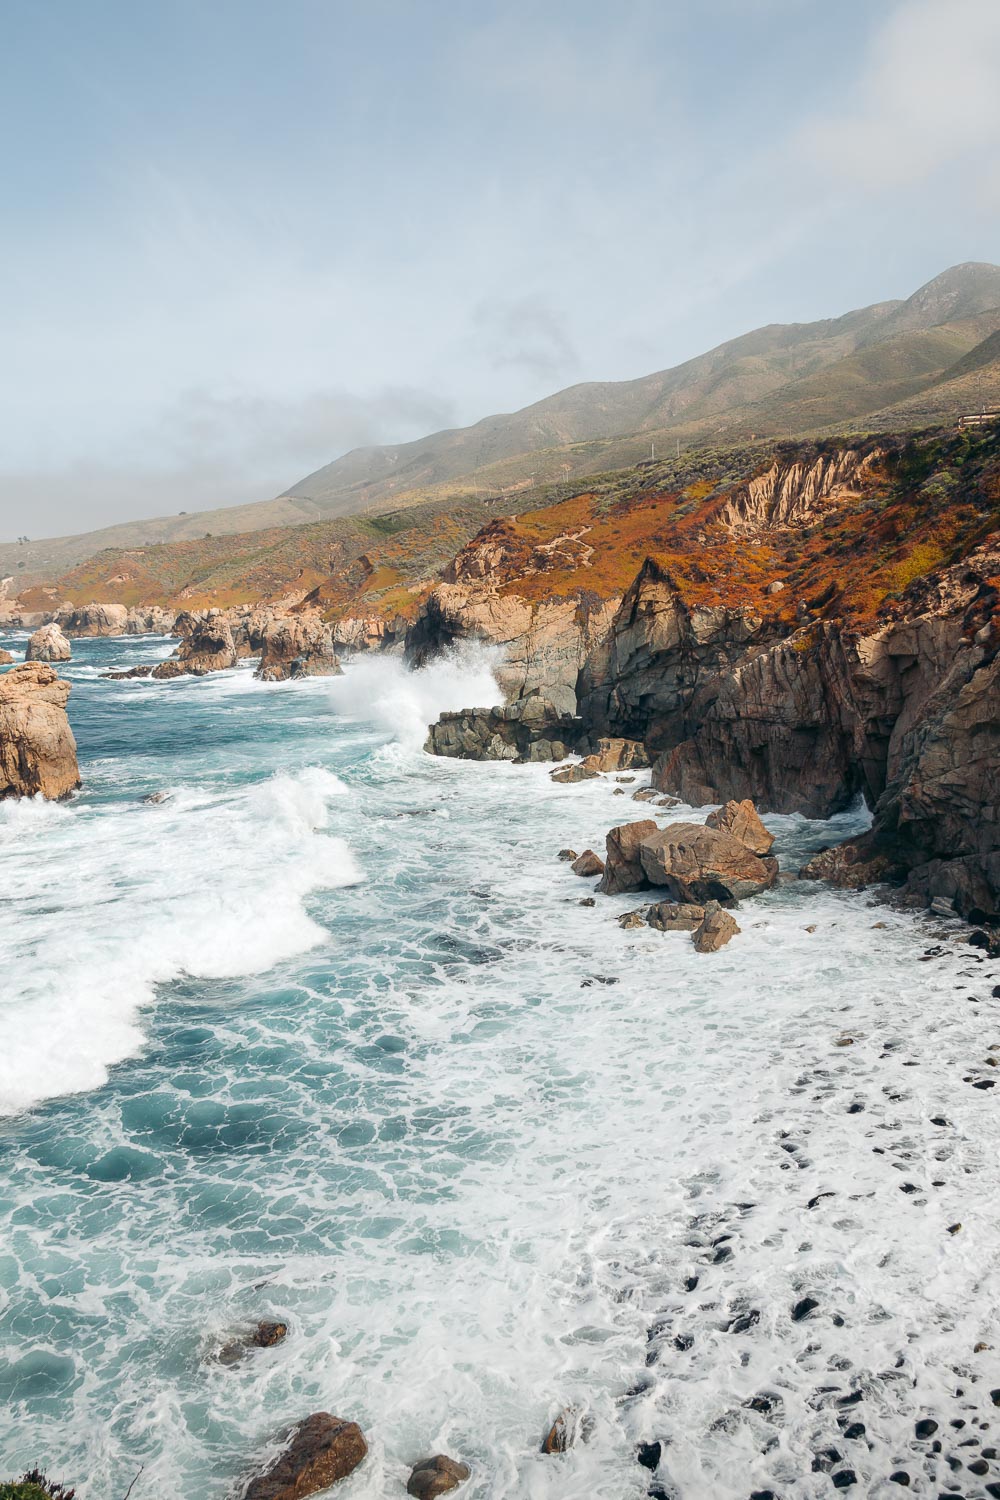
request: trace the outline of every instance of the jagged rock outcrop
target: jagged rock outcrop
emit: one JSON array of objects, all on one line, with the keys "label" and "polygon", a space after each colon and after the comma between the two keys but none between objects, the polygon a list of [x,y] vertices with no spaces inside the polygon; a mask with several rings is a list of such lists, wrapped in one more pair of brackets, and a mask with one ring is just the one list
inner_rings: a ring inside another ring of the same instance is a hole
[{"label": "jagged rock outcrop", "polygon": [[59,612],[56,622],[66,635],[80,637],[114,636],[126,633],[129,615],[129,610],[122,604],[93,602],[83,606],[75,606]]},{"label": "jagged rock outcrop", "polygon": [[572,716],[563,714],[540,697],[527,697],[504,707],[471,709],[444,713],[430,728],[426,748],[431,754],[477,760],[542,761],[561,760],[578,749],[582,734],[582,724]]},{"label": "jagged rock outcrop", "polygon": [[716,902],[707,902],[703,920],[692,934],[693,945],[698,953],[711,953],[719,950],[741,931],[734,918]]},{"label": "jagged rock outcrop", "polygon": [[130,635],[170,635],[174,633],[174,622],[177,612],[173,609],[156,606],[139,605],[128,608],[124,634]]},{"label": "jagged rock outcrop", "polygon": [[717,510],[716,519],[734,533],[752,535],[768,529],[802,526],[817,521],[827,509],[859,497],[884,456],[878,448],[865,453],[853,449],[843,449],[821,455],[811,462],[774,462],[768,469],[737,488]]},{"label": "jagged rock outcrop", "polygon": [[361,652],[402,650],[409,622],[401,616],[386,618],[378,616],[346,616],[331,623],[331,627],[334,649],[340,654],[352,652]]},{"label": "jagged rock outcrop", "polygon": [[57,624],[51,623],[41,627],[33,633],[28,642],[25,653],[25,661],[63,662],[71,660],[72,654],[70,643],[65,637]]},{"label": "jagged rock outcrop", "polygon": [[12,654],[3,649],[0,649],[0,666],[4,666],[12,664],[15,660]]},{"label": "jagged rock outcrop", "polygon": [[607,631],[618,603],[617,599],[586,606],[576,599],[544,601],[536,604],[513,593],[500,593],[496,588],[443,583],[431,593],[406,638],[406,659],[417,667],[460,642],[477,641],[503,648],[504,656],[495,673],[507,702],[539,695],[563,714],[576,712],[578,675],[589,653]]},{"label": "jagged rock outcrop", "polygon": [[650,882],[642,862],[641,851],[643,840],[658,833],[658,825],[652,820],[642,820],[613,827],[606,836],[605,870],[597,889],[602,894],[613,895],[650,888]]},{"label": "jagged rock outcrop", "polygon": [[656,561],[648,557],[584,662],[578,680],[579,712],[593,733],[639,739],[656,752],[683,735],[682,725],[697,720],[704,711],[720,673],[739,662],[751,648],[775,637],[778,629],[753,610],[720,606],[692,607],[685,603],[669,575]]},{"label": "jagged rock outcrop", "polygon": [[55,668],[46,663],[31,662],[15,666],[0,676],[0,798],[40,795],[50,799],[63,798],[80,785],[75,742],[66,711],[71,684],[59,678]]},{"label": "jagged rock outcrop", "polygon": [[354,1471],[367,1454],[367,1443],[358,1424],[319,1411],[299,1423],[293,1430],[285,1447],[264,1472],[252,1479],[243,1492],[243,1500],[300,1500],[325,1490]]},{"label": "jagged rock outcrop", "polygon": [[255,674],[258,679],[271,682],[316,675],[328,676],[340,674],[342,670],[334,648],[330,627],[316,616],[287,616],[271,618],[263,629],[260,662]]},{"label": "jagged rock outcrop", "polygon": [[202,675],[236,666],[237,652],[228,620],[222,611],[210,610],[194,622],[191,632],[185,635],[175,657],[159,664],[152,672],[151,677],[162,680],[186,674]]}]

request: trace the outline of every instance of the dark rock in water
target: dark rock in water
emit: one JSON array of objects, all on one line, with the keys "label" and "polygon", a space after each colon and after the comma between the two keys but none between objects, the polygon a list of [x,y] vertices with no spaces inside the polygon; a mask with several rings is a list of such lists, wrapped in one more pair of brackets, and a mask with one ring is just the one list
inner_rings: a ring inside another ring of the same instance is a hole
[{"label": "dark rock in water", "polygon": [[631,799],[638,802],[655,801],[659,795],[654,788],[644,788],[633,793]]},{"label": "dark rock in water", "polygon": [[603,874],[605,867],[604,862],[592,849],[586,849],[571,865],[572,872],[578,876],[587,877]]},{"label": "dark rock in water", "polygon": [[570,862],[574,861],[578,858],[576,851],[568,848],[564,848],[558,852],[558,859],[565,862]]},{"label": "dark rock in water", "polygon": [[857,1477],[854,1471],[850,1469],[844,1469],[832,1474],[832,1480],[833,1486],[838,1489],[843,1489],[851,1487],[857,1483]]},{"label": "dark rock in water", "polygon": [[581,899],[578,904],[585,907],[594,907],[596,904],[594,897],[587,897]]},{"label": "dark rock in water", "polygon": [[614,895],[648,888],[649,882],[644,871],[640,852],[642,841],[658,832],[657,824],[651,819],[621,825],[610,830],[606,838],[605,872],[597,890],[603,894]]},{"label": "dark rock in water", "polygon": [[238,1363],[251,1350],[259,1348],[270,1348],[282,1342],[288,1334],[287,1323],[265,1320],[259,1322],[249,1331],[231,1339],[220,1349],[217,1358],[221,1364],[231,1365]]},{"label": "dark rock in water", "polygon": [[889,1475],[889,1481],[905,1487],[909,1487],[911,1480],[910,1476],[906,1471],[898,1470]]},{"label": "dark rock in water", "polygon": [[321,1412],[310,1416],[293,1428],[287,1445],[265,1471],[251,1480],[243,1493],[243,1500],[300,1500],[324,1490],[353,1472],[367,1454],[367,1444],[358,1424]]},{"label": "dark rock in water", "polygon": [[938,1430],[938,1423],[933,1419],[920,1419],[915,1425],[915,1436],[919,1439],[927,1439],[933,1436]]},{"label": "dark rock in water", "polygon": [[697,953],[711,953],[719,950],[740,933],[741,929],[729,912],[722,909],[716,901],[706,903],[704,919],[692,936],[692,940]]},{"label": "dark rock in water", "polygon": [[662,902],[651,906],[648,910],[646,918],[648,925],[660,931],[669,932],[681,931],[694,932],[701,926],[705,916],[705,907],[697,905],[672,902]]},{"label": "dark rock in water", "polygon": [[139,665],[128,669],[116,671],[109,671],[102,674],[103,679],[114,680],[121,680],[138,679],[150,677],[153,671],[153,664]]},{"label": "dark rock in water", "polygon": [[457,1488],[471,1473],[470,1467],[443,1454],[422,1461],[413,1468],[407,1486],[407,1494],[421,1500],[433,1500]]},{"label": "dark rock in water", "polygon": [[172,795],[169,791],[162,791],[162,790],[145,795],[141,799],[141,803],[149,805],[160,805],[170,800]]},{"label": "dark rock in water", "polygon": [[819,1302],[814,1298],[807,1296],[796,1303],[791,1310],[791,1316],[793,1321],[801,1321],[819,1306]]},{"label": "dark rock in water", "polygon": [[635,910],[623,914],[618,917],[618,925],[624,929],[634,929],[646,926],[646,919],[642,910]]},{"label": "dark rock in water", "polygon": [[677,901],[702,904],[711,900],[732,903],[768,890],[775,882],[777,873],[731,834],[700,825],[682,823],[671,825],[642,840],[639,850],[641,865],[650,884],[666,887]]},{"label": "dark rock in water", "polygon": [[594,779],[600,774],[594,766],[588,766],[584,761],[550,773],[550,781],[559,784],[571,784],[590,779]]},{"label": "dark rock in water", "polygon": [[636,1459],[639,1464],[650,1471],[655,1471],[660,1462],[662,1454],[662,1445],[659,1441],[645,1442],[639,1444],[636,1451]]},{"label": "dark rock in water", "polygon": [[552,703],[533,693],[508,705],[442,713],[436,723],[431,726],[425,748],[432,754],[456,758],[526,762],[560,761],[583,747],[583,724],[574,715],[560,712]]}]

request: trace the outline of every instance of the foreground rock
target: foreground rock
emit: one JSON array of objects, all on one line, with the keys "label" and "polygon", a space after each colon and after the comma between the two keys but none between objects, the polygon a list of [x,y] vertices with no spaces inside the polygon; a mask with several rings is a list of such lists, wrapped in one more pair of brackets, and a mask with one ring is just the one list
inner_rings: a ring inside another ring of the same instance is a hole
[{"label": "foreground rock", "polygon": [[642,820],[637,822],[621,825],[610,830],[606,838],[606,854],[604,875],[597,888],[602,894],[613,895],[647,889],[650,883],[642,863],[641,848],[643,840],[658,833],[658,825],[652,820]]},{"label": "foreground rock", "polygon": [[731,834],[700,825],[676,823],[641,840],[639,855],[644,874],[651,885],[666,887],[678,902],[700,904],[710,901],[734,903],[768,889],[775,883],[777,875],[776,861],[764,862]]},{"label": "foreground rock", "polygon": [[710,814],[706,820],[706,827],[730,833],[759,857],[767,855],[774,844],[774,836],[770,834],[763,824],[752,801],[745,798],[742,802],[729,801],[720,809]]},{"label": "foreground rock", "polygon": [[604,863],[593,850],[587,849],[570,865],[574,874],[583,877],[589,877],[603,874],[605,867]]},{"label": "foreground rock", "polygon": [[66,711],[71,685],[60,679],[53,667],[45,663],[32,662],[14,666],[0,678],[0,798],[40,795],[50,799],[63,798],[80,785],[75,742]]},{"label": "foreground rock", "polygon": [[0,649],[0,666],[4,666],[12,664],[15,659],[10,653],[3,649]]},{"label": "foreground rock", "polygon": [[260,663],[254,675],[260,680],[273,682],[309,676],[341,675],[342,668],[335,651],[330,627],[317,617],[301,616],[274,617],[264,626]]},{"label": "foreground rock", "polygon": [[368,1447],[363,1434],[356,1423],[321,1412],[308,1417],[293,1429],[288,1445],[263,1473],[255,1477],[244,1490],[243,1500],[300,1500],[324,1490],[353,1472],[366,1456]]},{"label": "foreground rock", "polygon": [[709,902],[706,906],[703,920],[691,936],[697,953],[711,953],[719,950],[741,931],[734,918],[716,902]]},{"label": "foreground rock", "polygon": [[29,639],[25,654],[25,661],[61,662],[70,661],[72,654],[70,644],[56,623],[50,623],[39,628]]},{"label": "foreground rock", "polygon": [[224,614],[218,610],[212,610],[198,620],[191,633],[184,638],[176,656],[154,668],[152,677],[160,680],[173,678],[185,674],[202,675],[231,668],[237,664],[237,653],[230,625]]},{"label": "foreground rock", "polygon": [[471,1471],[468,1465],[444,1455],[438,1455],[422,1461],[414,1467],[407,1484],[407,1494],[419,1500],[433,1500],[455,1489],[470,1476]]}]

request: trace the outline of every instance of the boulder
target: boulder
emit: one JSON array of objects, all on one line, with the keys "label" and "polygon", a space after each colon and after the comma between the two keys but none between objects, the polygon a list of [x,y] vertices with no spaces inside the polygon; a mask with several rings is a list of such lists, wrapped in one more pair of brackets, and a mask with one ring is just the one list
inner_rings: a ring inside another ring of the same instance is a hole
[{"label": "boulder", "polygon": [[550,772],[550,780],[555,783],[562,784],[571,784],[598,777],[599,772],[595,765],[589,764],[585,760],[579,763]]},{"label": "boulder", "polygon": [[649,761],[643,744],[639,741],[615,737],[599,739],[595,755],[587,758],[595,760],[598,771],[603,773],[648,767]]},{"label": "boulder", "polygon": [[718,810],[710,814],[706,820],[706,827],[721,830],[731,834],[758,856],[767,855],[774,843],[774,836],[770,834],[761,820],[751,799],[739,801],[731,800]]},{"label": "boulder", "polygon": [[569,1407],[562,1410],[544,1438],[541,1449],[543,1454],[555,1454],[565,1452],[579,1441],[586,1442],[590,1437],[593,1427],[593,1419],[575,1407]]},{"label": "boulder", "polygon": [[243,1493],[243,1500],[300,1500],[325,1490],[354,1471],[367,1454],[367,1444],[358,1424],[321,1412],[307,1417],[292,1430],[286,1447],[264,1471],[251,1480]]},{"label": "boulder", "polygon": [[646,925],[646,919],[644,913],[644,908],[627,912],[618,917],[618,925],[624,930],[634,929],[642,927]]},{"label": "boulder", "polygon": [[670,902],[662,902],[649,907],[646,917],[648,925],[658,930],[666,932],[682,931],[693,932],[701,926],[705,916],[705,908],[699,905]]},{"label": "boulder", "polygon": [[236,665],[237,655],[230,625],[222,611],[215,609],[198,618],[193,628],[183,639],[175,659],[161,663],[152,671],[152,677],[161,680],[184,674],[201,675],[228,669]]},{"label": "boulder", "polygon": [[0,798],[40,794],[49,799],[63,798],[80,785],[75,742],[66,711],[71,684],[60,679],[53,667],[46,663],[32,662],[14,666],[0,677]]},{"label": "boulder", "polygon": [[657,824],[652,820],[642,820],[637,822],[624,824],[610,830],[606,838],[606,857],[604,874],[597,889],[603,894],[612,895],[633,891],[647,889],[650,884],[642,864],[640,849],[643,840],[658,833]]},{"label": "boulder", "polygon": [[573,863],[578,857],[576,851],[568,848],[564,848],[559,851],[557,856],[560,861]]},{"label": "boulder", "polygon": [[39,628],[29,639],[25,654],[25,661],[61,662],[70,661],[72,654],[70,644],[56,623],[50,623]]},{"label": "boulder", "polygon": [[692,940],[696,951],[700,953],[716,952],[741,931],[732,915],[715,901],[706,903],[704,918],[693,933]]},{"label": "boulder", "polygon": [[[110,680],[125,680],[146,678],[152,675],[153,667],[150,663],[146,665],[139,665],[128,669],[117,671],[109,671],[102,674],[103,678]],[[178,673],[184,669],[178,667]]]},{"label": "boulder", "polygon": [[10,653],[3,649],[0,649],[0,666],[12,665],[15,659]]},{"label": "boulder", "polygon": [[679,902],[701,904],[714,900],[731,904],[770,888],[778,878],[775,861],[764,862],[731,834],[701,825],[676,823],[643,839],[639,846],[639,855],[645,876],[651,885],[666,887]]},{"label": "boulder", "polygon": [[457,758],[527,762],[561,761],[575,750],[581,735],[581,724],[571,715],[563,714],[537,695],[505,705],[443,712],[430,729],[425,749],[430,753]]},{"label": "boulder", "polygon": [[471,1471],[468,1465],[444,1455],[437,1456],[423,1460],[414,1466],[407,1484],[407,1494],[419,1500],[433,1500],[455,1489],[470,1476]]},{"label": "boulder", "polygon": [[342,670],[335,651],[330,627],[316,615],[273,617],[264,628],[260,662],[255,674],[258,679],[272,682],[308,676],[325,676],[340,675]]},{"label": "boulder", "polygon": [[574,874],[583,877],[604,874],[605,864],[593,850],[587,849],[572,863],[571,868]]}]

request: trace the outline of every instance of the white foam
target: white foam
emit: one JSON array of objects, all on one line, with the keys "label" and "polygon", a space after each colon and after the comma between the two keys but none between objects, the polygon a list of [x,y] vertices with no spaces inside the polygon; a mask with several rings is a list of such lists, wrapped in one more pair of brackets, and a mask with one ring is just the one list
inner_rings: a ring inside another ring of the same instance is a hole
[{"label": "white foam", "polygon": [[121,805],[112,809],[28,801],[0,807],[0,879],[8,896],[0,938],[0,1111],[11,1112],[52,1096],[97,1087],[106,1080],[108,1066],[140,1050],[143,1038],[138,1012],[154,998],[155,985],[186,975],[215,978],[253,974],[322,942],[326,934],[303,908],[308,893],[356,881],[358,869],[343,840],[328,837],[329,803],[347,790],[331,772],[314,768],[212,796],[181,794],[159,805]]},{"label": "white foam", "polygon": [[503,657],[500,649],[477,643],[464,643],[421,668],[409,671],[399,657],[374,656],[357,658],[347,663],[344,675],[331,681],[329,688],[331,701],[338,716],[375,725],[409,748],[422,748],[429,726],[442,712],[495,704],[503,700],[495,675]]}]

